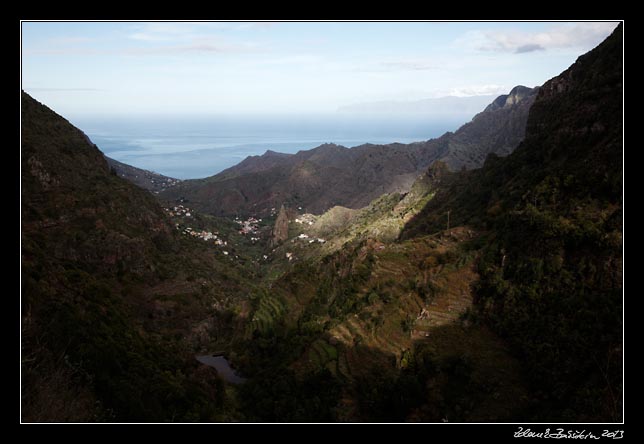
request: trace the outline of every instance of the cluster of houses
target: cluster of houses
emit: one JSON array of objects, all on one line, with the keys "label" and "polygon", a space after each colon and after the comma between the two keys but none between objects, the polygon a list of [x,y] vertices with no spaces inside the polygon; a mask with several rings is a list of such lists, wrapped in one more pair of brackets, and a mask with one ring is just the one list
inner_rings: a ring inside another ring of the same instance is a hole
[{"label": "cluster of houses", "polygon": [[[227,246],[228,242],[218,237],[219,233],[204,230],[194,229],[188,226],[182,229],[179,223],[175,223],[176,230],[181,230],[182,234],[192,236],[203,240],[207,242],[210,241],[218,246]],[[180,204],[171,208],[163,208],[170,216],[177,216],[192,217],[193,213],[191,209]]]},{"label": "cluster of houses", "polygon": [[[248,235],[248,234],[252,235],[256,235],[258,231],[258,225],[263,219],[257,219],[254,217],[250,217],[245,220],[241,220],[237,216],[234,221],[241,226],[240,231],[239,229],[239,234]],[[259,240],[260,238],[255,236],[251,236],[250,240],[254,242]]]},{"label": "cluster of houses", "polygon": [[182,180],[166,177],[162,177],[158,178],[150,178],[150,181],[153,185],[162,187],[161,191],[165,191],[166,188],[169,188],[174,186],[180,183],[181,181]]},{"label": "cluster of houses", "polygon": [[313,225],[315,221],[315,216],[311,214],[307,213],[300,216],[293,221],[296,223],[312,226],[310,225]]},{"label": "cluster of houses", "polygon": [[310,238],[307,234],[303,233],[300,233],[297,238],[301,240],[308,240],[308,243],[311,244],[317,241],[319,243],[325,243],[326,241],[325,239],[319,238]]},{"label": "cluster of houses", "polygon": [[[197,229],[190,227],[184,227],[178,223],[175,223],[177,230],[181,230],[182,234],[187,235],[201,239],[207,242],[211,242],[215,245],[222,247],[228,246],[228,242],[218,237],[220,233]],[[239,230],[239,234],[248,235],[251,241],[255,242],[260,240],[259,234],[259,225],[263,219],[250,216],[245,221],[239,217],[235,217],[234,222],[240,226]],[[164,209],[170,216],[177,217],[194,217],[194,212],[189,208],[181,204],[173,207]],[[306,244],[312,244],[317,243],[322,244],[327,243],[325,239],[309,235],[305,233],[300,233],[292,242],[300,241]],[[295,223],[306,225],[313,225],[315,221],[315,216],[311,214],[303,214],[294,220]],[[292,252],[287,252],[286,257],[290,262],[296,258]],[[222,254],[229,257],[229,252],[222,249]],[[268,255],[263,255],[263,260],[268,260]]]},{"label": "cluster of houses", "polygon": [[166,208],[163,209],[171,216],[180,216],[191,217],[192,213],[190,209],[181,205],[177,205],[179,206],[174,206],[172,209]]},{"label": "cluster of houses", "polygon": [[[222,246],[227,246],[227,241],[221,240],[223,239],[218,238],[218,233],[213,233],[209,231],[201,230],[202,231],[194,230],[190,227],[186,227],[182,232],[184,234],[199,238],[205,241],[213,240],[215,245]],[[178,229],[178,224],[176,224],[176,225]]]}]

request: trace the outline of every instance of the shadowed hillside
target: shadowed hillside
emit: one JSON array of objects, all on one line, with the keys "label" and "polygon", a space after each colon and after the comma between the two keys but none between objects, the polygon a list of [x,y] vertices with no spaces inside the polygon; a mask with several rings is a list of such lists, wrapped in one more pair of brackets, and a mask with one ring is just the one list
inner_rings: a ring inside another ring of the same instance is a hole
[{"label": "shadowed hillside", "polygon": [[194,326],[203,323],[208,327],[215,313],[212,306],[214,300],[222,307],[227,295],[240,294],[238,273],[228,265],[220,262],[202,246],[180,238],[152,195],[111,173],[103,154],[81,132],[60,116],[23,93],[22,98],[22,207],[21,211],[22,285],[22,421],[113,421],[216,420],[225,397],[221,381],[213,370],[199,365],[192,354],[199,346],[200,336]]},{"label": "shadowed hillside", "polygon": [[617,421],[621,419],[622,293],[622,153],[622,28],[621,24],[609,38],[591,52],[580,57],[574,65],[542,86],[530,111],[524,141],[507,159],[490,155],[482,169],[465,173],[449,173],[434,197],[406,226],[402,238],[409,239],[444,229],[448,210],[453,225],[470,224],[490,232],[493,238],[484,249],[478,268],[481,278],[477,291],[478,315],[510,341],[531,372],[531,381],[538,393],[536,419],[546,421],[561,419],[577,421]]}]

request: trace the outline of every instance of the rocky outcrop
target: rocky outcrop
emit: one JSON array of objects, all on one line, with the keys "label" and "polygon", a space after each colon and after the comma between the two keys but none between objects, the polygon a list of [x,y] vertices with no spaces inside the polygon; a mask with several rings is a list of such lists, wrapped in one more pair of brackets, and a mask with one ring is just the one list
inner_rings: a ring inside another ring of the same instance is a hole
[{"label": "rocky outcrop", "polygon": [[273,247],[277,246],[283,242],[288,239],[288,227],[289,221],[287,212],[283,204],[281,207],[274,225],[269,243],[269,247]]},{"label": "rocky outcrop", "polygon": [[484,112],[489,112],[504,108],[508,108],[517,104],[524,99],[532,96],[537,93],[538,87],[531,88],[520,85],[518,85],[511,90],[509,94],[499,96],[489,105],[484,110]]},{"label": "rocky outcrop", "polygon": [[501,156],[507,156],[519,145],[524,138],[528,114],[533,104],[539,88],[530,88],[523,86],[515,86],[509,94],[500,96],[483,111],[475,116],[472,121],[463,126],[449,138],[447,151],[439,158],[445,162],[452,171],[480,168],[489,154],[495,154]]}]

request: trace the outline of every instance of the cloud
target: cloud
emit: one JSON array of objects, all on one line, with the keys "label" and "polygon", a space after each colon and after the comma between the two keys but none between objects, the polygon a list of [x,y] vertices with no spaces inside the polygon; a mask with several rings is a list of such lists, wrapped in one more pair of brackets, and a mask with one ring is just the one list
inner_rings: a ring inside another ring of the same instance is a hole
[{"label": "cloud", "polygon": [[233,42],[217,34],[218,31],[234,29],[238,30],[249,29],[264,29],[272,26],[272,23],[258,22],[241,23],[231,22],[189,22],[187,23],[146,23],[137,25],[134,32],[127,35],[128,39],[144,43],[145,46],[126,49],[126,52],[138,55],[143,54],[170,54],[200,52],[209,53],[253,52],[260,51],[262,45],[251,42]]},{"label": "cloud", "polygon": [[471,85],[453,88],[445,95],[449,96],[462,97],[466,97],[488,95],[498,95],[507,93],[509,90],[506,86],[491,84],[486,84],[484,85]]},{"label": "cloud", "polygon": [[194,53],[254,53],[266,51],[260,45],[248,42],[236,43],[211,37],[202,37],[198,38],[182,39],[178,41],[161,40],[148,40],[146,45],[131,46],[115,49],[110,49],[75,46],[58,46],[54,45],[43,48],[26,48],[22,51],[24,55],[71,55],[75,56],[116,55],[133,55],[137,56],[150,55],[170,55]]},{"label": "cloud", "polygon": [[539,44],[537,44],[531,43],[533,44],[529,44],[523,45],[517,48],[514,52],[517,53],[525,53],[529,52],[545,50],[545,48]]},{"label": "cloud", "polygon": [[134,40],[149,42],[180,41],[186,41],[195,39],[212,37],[214,32],[227,31],[266,30],[272,28],[278,24],[274,22],[185,22],[181,23],[165,22],[142,23],[133,27],[133,32],[128,34],[128,38]]},{"label": "cloud", "polygon": [[195,37],[203,26],[198,23],[143,23],[135,26],[136,31],[128,35],[129,39],[148,42],[157,42],[183,40],[191,39]]},{"label": "cloud", "polygon": [[580,22],[576,23],[564,23],[551,26],[544,31],[536,32],[531,32],[515,30],[503,31],[498,30],[488,31],[471,31],[457,41],[457,43],[479,51],[511,52],[516,54],[556,49],[569,48],[576,48],[588,50],[596,46],[612,32],[617,25],[617,22]]},{"label": "cloud", "polygon": [[171,54],[194,53],[244,53],[261,52],[259,47],[249,44],[234,44],[222,41],[205,39],[190,41],[185,44],[171,45],[165,45],[150,47],[136,47],[123,50],[122,53],[129,55],[158,55]]}]

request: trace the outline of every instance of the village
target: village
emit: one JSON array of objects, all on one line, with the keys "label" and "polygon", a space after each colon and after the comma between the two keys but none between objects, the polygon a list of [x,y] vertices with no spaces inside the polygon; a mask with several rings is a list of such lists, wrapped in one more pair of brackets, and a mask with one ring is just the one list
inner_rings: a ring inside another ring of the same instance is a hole
[{"label": "village", "polygon": [[172,217],[176,216],[180,216],[191,217],[192,213],[190,209],[181,205],[177,205],[179,206],[175,206],[171,209],[167,208],[164,208],[164,212],[165,211]]},{"label": "village", "polygon": [[[309,245],[317,241],[318,243],[322,243],[322,244],[326,242],[326,240],[321,238],[314,238],[316,237],[310,238],[306,233],[302,233],[297,236],[297,239],[304,240],[308,241]],[[293,239],[292,242],[295,242],[295,239]]]},{"label": "village", "polygon": [[162,188],[159,190],[155,190],[154,193],[157,194],[164,191],[168,188],[170,188],[180,183],[181,181],[180,179],[176,179],[162,176],[157,177],[159,178],[150,178],[150,183],[153,189],[160,187]]},{"label": "village", "polygon": [[[218,233],[213,233],[209,231],[201,230],[202,231],[194,230],[190,227],[186,227],[182,232],[183,234],[187,234],[201,239],[207,241],[213,240],[215,245],[222,246],[226,246],[228,245],[227,241],[224,241],[218,237]],[[179,224],[176,224],[178,228]]]},{"label": "village", "polygon": [[314,224],[316,218],[315,215],[309,213],[305,213],[300,216],[293,221],[296,223],[310,226]]},{"label": "village", "polygon": [[[227,240],[222,239],[218,231],[211,231],[202,229],[198,229],[176,222],[175,226],[177,230],[181,230],[182,234],[201,239],[206,242],[210,242],[214,245],[220,247],[230,246]],[[245,236],[254,244],[261,240],[260,233],[260,225],[263,219],[252,216],[243,219],[238,216],[231,220],[239,226],[238,234]],[[164,209],[169,216],[184,219],[195,218],[195,211],[187,206],[179,203],[178,205]],[[313,244],[322,244],[327,243],[325,239],[314,236],[305,233],[301,233],[290,239],[291,243],[297,243],[303,246],[307,247]],[[308,227],[314,224],[316,219],[315,215],[306,213],[299,216],[290,222]],[[286,258],[289,262],[294,260],[295,256],[293,252],[286,252]],[[269,255],[262,255],[262,259],[267,262]],[[228,256],[229,252],[225,250],[221,250],[223,255]]]},{"label": "village", "polygon": [[[218,232],[214,232],[203,230],[193,229],[192,227],[188,226],[181,230],[181,225],[179,223],[175,223],[175,228],[184,234],[199,238],[205,241],[213,241],[214,244],[218,246],[227,246],[228,242],[220,238]],[[163,208],[170,217],[181,217],[189,218],[193,217],[194,211],[180,204],[171,208]],[[225,252],[223,253],[226,255],[229,253]]]},{"label": "village", "polygon": [[241,220],[238,216],[234,220],[234,222],[242,226],[241,227],[238,234],[247,235],[251,234],[250,239],[253,244],[261,239],[258,234],[259,226],[258,224],[262,222],[262,218],[258,219],[254,217],[250,217],[245,220]]},{"label": "village", "polygon": [[[290,240],[292,244],[299,244],[308,247],[315,243],[322,244],[326,243],[325,239],[314,236],[302,232]],[[290,222],[306,226],[304,228],[314,225],[317,218],[315,215],[308,213],[304,213]],[[290,262],[296,259],[294,252],[288,250],[285,254],[286,259]],[[301,210],[301,206],[297,209]]]},{"label": "village", "polygon": [[[304,233],[300,233],[297,237],[292,239],[290,243],[296,243],[299,239],[299,241],[303,241],[305,246],[307,246],[316,243],[316,242],[322,244],[326,243],[325,239],[315,237],[311,237]],[[285,255],[289,262],[295,259],[294,252],[286,252]],[[263,258],[266,259],[266,256]]]}]

